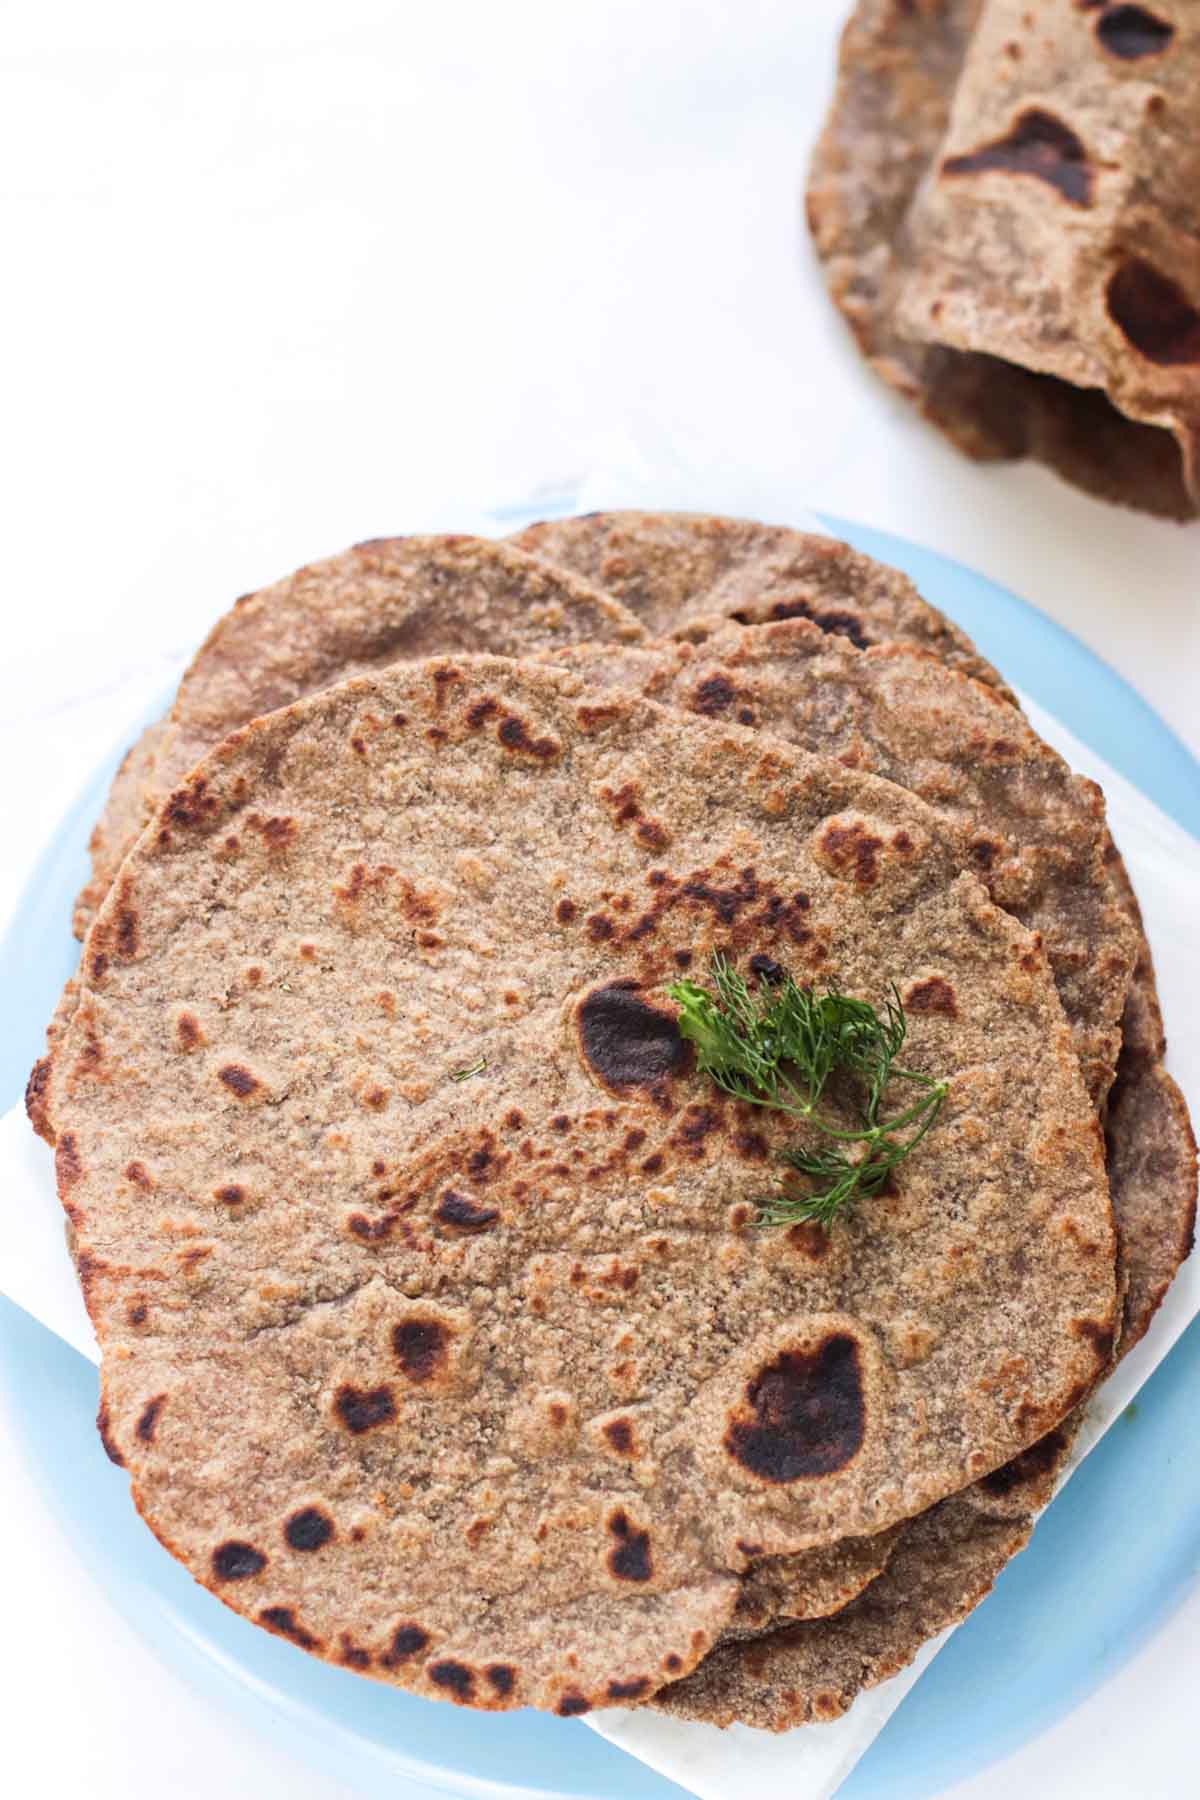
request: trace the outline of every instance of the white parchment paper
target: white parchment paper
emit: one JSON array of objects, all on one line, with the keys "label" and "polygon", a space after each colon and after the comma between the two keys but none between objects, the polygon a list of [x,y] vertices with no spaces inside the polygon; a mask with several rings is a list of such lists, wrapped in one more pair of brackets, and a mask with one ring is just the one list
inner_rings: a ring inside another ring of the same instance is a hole
[{"label": "white parchment paper", "polygon": [[[843,1719],[778,1736],[738,1726],[725,1731],[639,1712],[604,1711],[585,1721],[604,1736],[704,1800],[829,1800],[944,1643],[949,1632],[926,1646],[909,1670],[860,1697]],[[1200,916],[1200,845],[1034,702],[1021,697],[1034,727],[1079,770],[1100,782],[1107,796],[1110,823],[1136,886],[1155,957],[1170,1048],[1167,1064],[1187,1096],[1194,1118],[1200,1118],[1200,1016],[1189,1001],[1200,989],[1200,952],[1195,925]],[[0,1289],[94,1362],[99,1355],[67,1251],[49,1151],[34,1137],[20,1107],[0,1119]],[[1200,1309],[1200,1263],[1195,1258],[1183,1267],[1150,1331],[1094,1399],[1065,1479],[1117,1418]]]}]

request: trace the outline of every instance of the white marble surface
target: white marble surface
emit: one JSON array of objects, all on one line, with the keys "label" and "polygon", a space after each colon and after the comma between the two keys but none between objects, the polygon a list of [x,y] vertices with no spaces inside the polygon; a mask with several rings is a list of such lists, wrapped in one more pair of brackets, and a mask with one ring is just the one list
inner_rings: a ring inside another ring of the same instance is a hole
[{"label": "white marble surface", "polygon": [[[4,494],[4,629],[0,661],[0,917],[6,916],[38,846],[92,764],[234,594],[358,537],[426,525],[471,525],[483,507],[633,456],[662,473],[663,493],[768,514],[806,502],[905,532],[990,573],[1044,608],[1122,670],[1195,749],[1200,749],[1200,528],[1171,527],[1088,502],[1034,468],[978,470],[961,462],[865,377],[826,306],[796,224],[800,170],[826,94],[840,0],[559,0],[445,0],[434,9],[374,0],[212,0],[203,8],[9,0],[0,83],[0,180],[7,276],[0,288],[0,493]],[[4,1790],[53,1796],[335,1800],[338,1791],[292,1762],[267,1721],[254,1739],[211,1713],[134,1639],[50,1523],[0,1416],[0,1523],[9,1629],[0,1641]],[[1110,1686],[1014,1759],[956,1790],[954,1800],[995,1800],[1014,1791],[1102,1800],[1180,1800],[1197,1792],[1192,1741],[1200,1602],[1197,1593]]]}]

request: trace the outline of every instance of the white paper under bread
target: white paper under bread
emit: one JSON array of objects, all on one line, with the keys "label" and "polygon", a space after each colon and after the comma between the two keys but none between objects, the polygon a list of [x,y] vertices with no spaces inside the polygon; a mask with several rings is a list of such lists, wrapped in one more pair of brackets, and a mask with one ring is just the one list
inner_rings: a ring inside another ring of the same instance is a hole
[{"label": "white paper under bread", "polygon": [[[641,1712],[605,1711],[586,1720],[595,1730],[704,1800],[829,1800],[946,1640],[948,1633],[926,1645],[910,1669],[859,1698],[843,1719],[778,1736],[737,1726],[724,1731]],[[1200,845],[1036,704],[1021,696],[1034,727],[1077,769],[1101,783],[1107,796],[1110,824],[1135,884],[1155,958],[1169,1043],[1168,1065],[1186,1095],[1194,1118],[1200,1118],[1200,1022],[1189,1000],[1200,988],[1200,953],[1194,927],[1200,912]],[[0,1121],[0,1176],[5,1200],[0,1212],[0,1289],[94,1362],[98,1352],[66,1248],[50,1153],[33,1135],[20,1107]],[[1065,1480],[1122,1411],[1200,1308],[1200,1261],[1194,1258],[1182,1269],[1145,1340],[1129,1355],[1093,1401]]]}]

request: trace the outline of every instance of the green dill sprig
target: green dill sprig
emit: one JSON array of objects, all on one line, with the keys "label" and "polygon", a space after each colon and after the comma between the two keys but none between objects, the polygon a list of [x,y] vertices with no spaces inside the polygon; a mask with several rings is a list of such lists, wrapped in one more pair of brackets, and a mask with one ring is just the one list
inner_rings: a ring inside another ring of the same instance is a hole
[{"label": "green dill sprig", "polygon": [[[695,1048],[697,1069],[733,1098],[781,1112],[802,1122],[827,1142],[785,1150],[780,1160],[812,1184],[804,1193],[785,1183],[759,1200],[759,1224],[774,1225],[811,1221],[827,1227],[864,1196],[876,1193],[936,1122],[948,1084],[896,1064],[908,1033],[904,1009],[894,983],[881,1010],[832,988],[818,994],[784,973],[757,998],[727,959],[717,954],[711,963],[715,994],[688,979],[675,982],[666,990],[679,1006],[679,1030]],[[858,1089],[858,1129],[836,1128],[817,1110],[834,1073],[847,1075]],[[887,1089],[892,1082],[913,1083],[920,1091],[910,1104],[891,1117],[879,1117]]]}]

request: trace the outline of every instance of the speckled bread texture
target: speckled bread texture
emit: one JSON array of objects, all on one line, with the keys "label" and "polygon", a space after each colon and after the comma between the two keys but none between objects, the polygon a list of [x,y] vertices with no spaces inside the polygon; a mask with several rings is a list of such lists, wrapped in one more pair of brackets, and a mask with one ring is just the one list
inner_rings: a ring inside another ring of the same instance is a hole
[{"label": "speckled bread texture", "polygon": [[886,1569],[862,1594],[834,1616],[786,1627],[754,1642],[717,1647],[690,1675],[662,1688],[647,1704],[674,1717],[724,1726],[739,1723],[777,1732],[843,1715],[859,1693],[901,1672],[929,1640],[964,1618],[986,1596],[1004,1565],[1028,1543],[1037,1514],[1051,1496],[1053,1479],[1069,1449],[1072,1430],[1057,1431],[1000,1471],[928,1510],[901,1529]]},{"label": "speckled bread texture", "polygon": [[620,511],[535,523],[512,540],[557,568],[576,573],[618,597],[656,636],[703,637],[723,620],[751,624],[791,618],[807,619],[824,632],[864,648],[878,643],[905,643],[934,653],[948,666],[978,678],[1012,698],[1000,675],[982,658],[966,634],[922,598],[908,577],[832,538],[750,520],[686,513]]},{"label": "speckled bread texture", "polygon": [[814,158],[808,197],[809,220],[832,294],[874,367],[970,455],[985,459],[1034,456],[1100,497],[1176,517],[1192,517],[1200,500],[1200,254],[1195,197],[1199,180],[1196,83],[1200,42],[1194,10],[1182,0],[1154,0],[1149,7],[1082,5],[1067,0],[860,0],[842,39],[836,96]]},{"label": "speckled bread texture", "polygon": [[[495,1708],[533,1703],[567,1713],[631,1699],[692,1668],[732,1615],[746,1562],[883,1530],[1005,1462],[1069,1411],[1107,1360],[1116,1322],[1114,1237],[1098,1133],[1042,948],[949,857],[930,809],[891,783],[639,701],[588,694],[572,676],[489,659],[419,665],[348,683],[239,731],[174,792],[123,867],[88,936],[80,1003],[54,1058],[47,1095],[59,1180],[102,1353],[102,1427],[147,1521],[174,1553],[235,1608],[316,1653],[430,1695]],[[830,1233],[750,1229],[778,1122],[723,1106],[688,1068],[662,984],[722,946],[739,960],[760,949],[870,996],[942,980],[954,1011],[913,1013],[909,1062],[951,1079],[944,1115],[895,1188]]]},{"label": "speckled bread texture", "polygon": [[[620,647],[584,646],[563,659],[595,685],[618,687],[697,714],[750,726],[898,782],[934,807],[959,866],[975,868],[995,901],[1042,935],[1092,1098],[1101,1106],[1113,1079],[1121,1042],[1120,1022],[1138,942],[1108,877],[1103,796],[1095,784],[1076,775],[993,690],[909,647],[891,644],[860,652],[843,637],[827,636],[809,621],[792,620],[782,624],[732,628],[702,643]],[[912,1003],[936,1010],[943,1000],[933,987]]]},{"label": "speckled bread texture", "polygon": [[219,620],[187,668],[167,720],[150,727],[122,764],[92,842],[93,873],[76,906],[76,934],[81,937],[123,858],[157,805],[204,755],[236,727],[343,679],[400,661],[463,651],[516,655],[596,637],[622,643],[642,636],[640,626],[619,603],[563,571],[549,570],[511,545],[462,535],[378,538],[301,569],[278,582],[242,598]]}]

